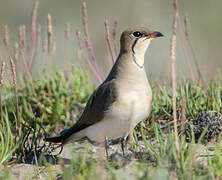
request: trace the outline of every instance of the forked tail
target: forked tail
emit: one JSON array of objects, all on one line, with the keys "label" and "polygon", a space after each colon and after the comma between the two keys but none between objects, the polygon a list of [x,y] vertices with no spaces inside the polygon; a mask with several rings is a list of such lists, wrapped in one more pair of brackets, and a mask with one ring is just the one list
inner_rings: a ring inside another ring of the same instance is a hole
[{"label": "forked tail", "polygon": [[64,141],[64,139],[62,135],[58,136],[52,137],[46,137],[44,140],[44,141],[49,142],[56,143],[60,143]]},{"label": "forked tail", "polygon": [[81,131],[76,131],[76,129],[75,125],[71,127],[62,131],[59,136],[49,137],[47,137],[43,140],[47,142],[58,143],[62,143],[64,144],[68,142],[69,141],[77,141],[85,137],[86,135],[85,133],[86,129],[80,130]]}]

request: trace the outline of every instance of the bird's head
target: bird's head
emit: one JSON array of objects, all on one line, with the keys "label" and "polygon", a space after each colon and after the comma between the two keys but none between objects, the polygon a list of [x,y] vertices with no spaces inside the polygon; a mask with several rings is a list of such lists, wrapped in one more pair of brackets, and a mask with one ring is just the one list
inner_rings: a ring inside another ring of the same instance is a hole
[{"label": "bird's head", "polygon": [[120,51],[124,52],[125,51],[131,51],[135,53],[135,52],[139,51],[140,53],[144,52],[145,53],[147,48],[148,48],[150,41],[155,38],[163,36],[163,34],[159,32],[150,30],[146,28],[132,28],[134,29],[129,29],[124,31],[121,36],[120,43],[121,41],[121,46]]}]

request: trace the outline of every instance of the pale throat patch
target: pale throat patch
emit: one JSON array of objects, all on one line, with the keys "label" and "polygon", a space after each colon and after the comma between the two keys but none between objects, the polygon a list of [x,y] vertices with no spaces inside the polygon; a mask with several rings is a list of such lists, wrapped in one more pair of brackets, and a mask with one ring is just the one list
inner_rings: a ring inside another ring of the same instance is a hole
[{"label": "pale throat patch", "polygon": [[138,67],[139,66],[141,68],[143,68],[144,64],[144,56],[149,45],[151,40],[153,39],[146,39],[146,37],[142,38],[140,38],[136,40],[133,47],[132,46],[133,53],[133,57],[134,61]]}]

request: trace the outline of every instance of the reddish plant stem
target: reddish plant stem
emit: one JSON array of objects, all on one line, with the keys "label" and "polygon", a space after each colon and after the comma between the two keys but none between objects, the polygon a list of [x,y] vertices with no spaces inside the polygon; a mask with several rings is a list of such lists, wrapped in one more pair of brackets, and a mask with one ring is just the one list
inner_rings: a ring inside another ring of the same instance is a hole
[{"label": "reddish plant stem", "polygon": [[186,97],[185,94],[182,98],[181,111],[181,120],[180,118],[181,124],[181,132],[184,132],[185,131],[186,117]]},{"label": "reddish plant stem", "polygon": [[70,23],[68,22],[66,22],[65,27],[65,39],[68,40],[70,33]]},{"label": "reddish plant stem", "polygon": [[96,76],[99,82],[100,82],[101,84],[102,80],[97,72],[96,72],[94,67],[89,58],[83,50],[81,41],[80,32],[81,31],[77,31],[76,33],[78,45],[79,45],[79,53],[83,55],[88,64],[90,68]]},{"label": "reddish plant stem", "polygon": [[9,57],[11,69],[13,81],[14,90],[16,103],[16,113],[19,130],[19,134],[18,132],[19,138],[21,137],[22,123],[20,121],[19,111],[18,98],[18,91],[17,82],[17,78],[15,64],[13,60],[9,54]]},{"label": "reddish plant stem", "polygon": [[19,46],[20,50],[24,65],[24,72],[23,76],[25,79],[25,75],[26,73],[28,77],[31,81],[32,79],[31,74],[28,67],[26,56],[26,30],[25,25],[21,26],[19,28]]},{"label": "reddish plant stem", "polygon": [[104,23],[105,24],[105,28],[107,35],[107,37],[106,38],[109,51],[109,53],[111,57],[112,62],[114,65],[114,61],[115,62],[112,48],[112,44],[111,46],[112,42],[111,44],[110,34],[108,22],[106,19]]},{"label": "reddish plant stem", "polygon": [[186,61],[191,77],[192,81],[194,81],[195,83],[196,80],[193,70],[190,60],[187,50],[185,46],[185,42],[183,36],[183,32],[181,23],[180,18],[178,13],[178,24],[179,30],[181,41],[180,40],[181,44],[184,54]]},{"label": "reddish plant stem", "polygon": [[48,56],[50,53],[52,44],[52,40],[53,28],[52,23],[51,16],[52,15],[48,14],[47,19],[47,33],[48,37],[47,35],[48,41]]},{"label": "reddish plant stem", "polygon": [[94,61],[94,66],[96,71],[100,78],[101,79],[103,79],[102,73],[96,61],[95,55],[91,42],[88,31],[87,16],[87,11],[86,4],[84,1],[82,5],[83,15],[83,24],[84,28],[85,40],[86,46],[88,50],[89,54],[90,53],[93,63]]},{"label": "reddish plant stem", "polygon": [[118,25],[118,21],[116,20],[115,19],[112,32],[112,36],[114,47],[114,49],[116,57],[118,56],[118,50],[116,40],[116,36]]},{"label": "reddish plant stem", "polygon": [[36,51],[39,51],[40,47],[41,37],[41,26],[39,23],[37,30],[36,37],[37,35],[36,42]]},{"label": "reddish plant stem", "polygon": [[200,79],[201,83],[204,83],[203,77],[200,69],[199,64],[197,60],[196,55],[191,42],[188,29],[188,17],[186,14],[184,22],[185,26],[185,36],[191,51],[195,65],[196,65],[197,72]]},{"label": "reddish plant stem", "polygon": [[173,105],[173,111],[174,125],[174,129],[175,143],[178,156],[179,158],[179,142],[178,137],[177,122],[176,105],[176,91],[177,87],[176,76],[176,50],[176,32],[178,19],[179,15],[178,8],[178,0],[174,0],[174,7],[175,13],[173,23],[173,33],[171,41],[171,53],[172,69],[172,83]]},{"label": "reddish plant stem", "polygon": [[2,100],[1,97],[2,99],[1,93],[2,95],[2,89],[4,82],[4,74],[5,66],[5,62],[2,62],[1,70],[0,75],[0,117],[2,124],[3,129],[5,127],[3,117],[2,104]]},{"label": "reddish plant stem", "polygon": [[34,58],[35,60],[36,50],[36,38],[37,40],[36,35],[37,37],[36,25],[37,13],[39,5],[39,2],[37,1],[34,6],[32,14],[31,29],[31,51],[30,58],[29,69],[30,73],[32,70],[33,64]]}]

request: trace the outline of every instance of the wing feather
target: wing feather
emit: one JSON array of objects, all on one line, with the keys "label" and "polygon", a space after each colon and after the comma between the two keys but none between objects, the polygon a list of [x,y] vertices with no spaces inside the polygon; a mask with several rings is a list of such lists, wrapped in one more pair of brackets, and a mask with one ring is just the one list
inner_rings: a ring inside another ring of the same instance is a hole
[{"label": "wing feather", "polygon": [[112,79],[111,81],[105,82],[98,87],[93,93],[88,101],[83,113],[77,123],[68,129],[64,130],[60,133],[60,136],[50,138],[46,138],[45,140],[51,142],[62,142],[64,141],[73,134],[78,132],[92,125],[101,121],[104,117],[105,113],[109,108],[112,104],[112,103],[116,101],[117,97],[117,92],[115,86],[115,79]]}]

